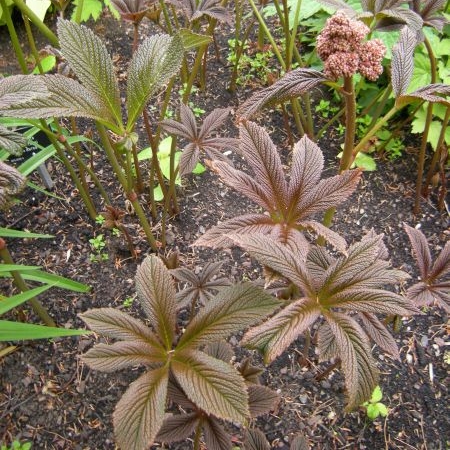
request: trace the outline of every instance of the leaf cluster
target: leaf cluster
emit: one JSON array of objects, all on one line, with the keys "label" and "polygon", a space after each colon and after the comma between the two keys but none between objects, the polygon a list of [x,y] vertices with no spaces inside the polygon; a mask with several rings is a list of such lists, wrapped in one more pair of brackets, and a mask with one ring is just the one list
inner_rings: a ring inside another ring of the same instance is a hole
[{"label": "leaf cluster", "polygon": [[[250,283],[243,283],[222,288],[195,316],[187,325],[182,333],[177,326],[177,304],[175,284],[168,270],[157,256],[148,256],[138,269],[136,277],[136,289],[142,307],[150,323],[150,328],[140,321],[123,312],[110,308],[96,309],[85,312],[81,316],[91,329],[105,336],[119,340],[112,344],[97,344],[83,356],[83,360],[92,368],[106,372],[110,372],[141,364],[146,366],[148,370],[131,384],[116,406],[113,418],[115,432],[118,444],[123,448],[142,449],[148,448],[155,439],[170,441],[186,438],[195,430],[202,426],[205,442],[219,442],[207,448],[229,448],[219,443],[225,436],[218,418],[242,423],[250,416],[269,410],[276,398],[267,388],[255,386],[254,371],[248,364],[238,369],[229,363],[231,355],[229,346],[217,343],[235,332],[257,323],[277,308],[279,303],[276,299]],[[175,415],[165,419],[165,413],[168,399],[189,412]]]},{"label": "leaf cluster", "polygon": [[311,216],[336,206],[345,200],[355,189],[362,173],[358,170],[350,170],[327,179],[320,179],[324,161],[320,148],[305,136],[294,146],[289,182],[286,179],[278,152],[266,131],[261,127],[250,121],[244,121],[240,127],[240,151],[253,171],[252,176],[221,161],[213,161],[212,167],[225,183],[250,199],[267,212],[259,214],[248,214],[229,219],[209,230],[196,241],[196,245],[217,247],[230,245],[231,241],[227,235],[231,233],[236,234],[259,233],[268,234],[284,244],[298,248],[303,254],[307,246],[307,242],[303,232],[308,229],[323,237],[340,250],[344,250],[347,244],[343,238],[317,221],[309,219]]}]

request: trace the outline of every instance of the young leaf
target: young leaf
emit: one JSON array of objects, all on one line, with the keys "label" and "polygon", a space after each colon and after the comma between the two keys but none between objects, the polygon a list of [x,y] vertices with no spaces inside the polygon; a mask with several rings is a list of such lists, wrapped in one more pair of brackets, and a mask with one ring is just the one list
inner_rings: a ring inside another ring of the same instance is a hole
[{"label": "young leaf", "polygon": [[317,303],[305,298],[302,298],[291,303],[266,322],[249,330],[244,336],[242,341],[243,345],[253,349],[258,349],[263,353],[265,362],[270,363],[278,356],[302,333],[317,320],[321,313],[320,307]]},{"label": "young leaf", "polygon": [[336,347],[340,357],[342,368],[345,374],[345,378],[348,397],[348,401],[347,410],[357,407],[370,398],[374,389],[378,384],[378,372],[376,368],[375,362],[371,354],[370,346],[367,338],[357,322],[348,316],[337,312],[325,313],[324,315],[336,341]]},{"label": "young leaf", "polygon": [[121,448],[128,449],[137,449],[135,450],[147,449],[153,442],[164,420],[164,415],[166,399],[168,378],[168,365],[164,367],[152,370],[145,373],[131,384],[116,406],[113,416],[114,428],[117,442]]},{"label": "young leaf", "polygon": [[270,450],[270,446],[264,434],[260,430],[256,429],[249,429],[245,431],[243,446],[244,450]]},{"label": "young leaf", "polygon": [[252,283],[248,282],[222,288],[216,296],[207,303],[191,321],[187,327],[177,346],[177,350],[189,347],[195,347],[227,337],[231,334],[256,323],[272,313],[280,305],[279,301]]},{"label": "young leaf", "polygon": [[112,62],[106,48],[101,40],[88,28],[71,21],[58,19],[58,35],[62,52],[64,56],[80,81],[88,90],[96,94],[101,101],[102,104],[106,106],[110,117],[114,118],[115,124],[120,127],[122,122],[120,96],[119,89]]},{"label": "young leaf", "polygon": [[308,69],[300,68],[288,72],[280,79],[270,86],[256,92],[239,107],[236,114],[239,119],[250,119],[262,109],[271,105],[278,104],[297,97],[308,92],[320,84],[329,80],[323,73],[313,69]]},{"label": "young leaf", "polygon": [[165,354],[160,347],[154,347],[147,343],[140,341],[133,342],[127,341],[122,341],[112,344],[97,344],[91,349],[83,355],[82,360],[91,368],[104,372],[113,372],[125,368],[140,365],[149,365],[156,362],[164,361]]},{"label": "young leaf", "polygon": [[138,269],[136,276],[136,290],[144,311],[167,350],[171,349],[174,337],[174,332],[176,321],[176,317],[175,286],[168,270],[160,259],[153,255],[146,258]]},{"label": "young leaf", "polygon": [[78,315],[94,331],[100,334],[117,339],[127,341],[139,341],[150,344],[155,347],[162,347],[157,337],[143,323],[127,314],[112,308],[102,308],[98,309],[93,309]]},{"label": "young leaf", "polygon": [[189,350],[174,353],[172,360],[172,370],[177,380],[189,399],[208,414],[232,421],[243,422],[249,416],[248,403],[248,395],[243,378],[233,367],[224,362],[198,351]]},{"label": "young leaf", "polygon": [[392,86],[396,99],[404,94],[405,94],[410,83],[414,68],[414,51],[417,44],[417,33],[412,30],[408,27],[404,27],[401,32],[399,40],[392,50],[392,59],[391,63],[392,77]]},{"label": "young leaf", "polygon": [[208,450],[232,450],[231,437],[228,435],[219,421],[213,417],[208,417],[202,420],[202,424],[205,443]]},{"label": "young leaf", "polygon": [[150,98],[154,94],[169,82],[170,78],[175,75],[180,68],[184,52],[182,40],[178,34],[173,37],[166,35],[161,35],[157,34],[146,38],[140,46],[133,56],[128,72],[127,95],[127,103],[128,117],[127,130],[132,131],[136,121]]},{"label": "young leaf", "polygon": [[197,412],[192,413],[186,413],[173,415],[165,419],[154,441],[168,443],[185,440],[192,434],[198,425],[200,419]]},{"label": "young leaf", "polygon": [[38,97],[43,97],[48,96],[48,92],[44,83],[43,82],[41,77],[31,77],[28,75],[16,75],[0,79],[0,110],[15,105],[33,100]]}]

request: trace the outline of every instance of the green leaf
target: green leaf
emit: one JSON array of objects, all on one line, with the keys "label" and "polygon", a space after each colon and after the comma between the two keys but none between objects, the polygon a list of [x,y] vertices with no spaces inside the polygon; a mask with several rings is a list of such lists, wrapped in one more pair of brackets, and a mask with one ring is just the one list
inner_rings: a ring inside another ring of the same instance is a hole
[{"label": "green leaf", "polygon": [[376,163],[373,157],[365,153],[359,152],[356,157],[354,161],[354,164],[358,167],[366,171],[375,171],[377,167]]},{"label": "green leaf", "polygon": [[162,261],[157,257],[153,255],[147,257],[139,267],[136,274],[136,290],[142,307],[159,337],[167,350],[171,349],[174,337],[174,333],[176,322],[176,302],[175,298],[176,294],[174,282],[168,270]]},{"label": "green leaf", "polygon": [[37,270],[41,268],[40,266],[29,266],[18,264],[1,264],[0,262],[0,272],[20,271],[22,272],[24,271]]},{"label": "green leaf", "polygon": [[185,52],[186,51],[206,45],[210,44],[213,40],[211,36],[195,33],[188,29],[182,27],[179,31],[182,41]]},{"label": "green leaf", "polygon": [[268,294],[262,289],[249,282],[222,288],[216,296],[207,303],[193,319],[187,327],[177,346],[177,350],[183,348],[187,347],[199,346],[225,338],[233,333],[246,328],[260,321],[267,316],[273,313],[280,303],[277,299]]},{"label": "green leaf", "polygon": [[427,85],[431,82],[431,70],[429,58],[421,52],[416,51],[414,58],[414,69],[411,81],[406,92],[411,93]]},{"label": "green leaf", "polygon": [[0,237],[13,238],[52,238],[55,236],[51,235],[34,233],[21,231],[7,228],[0,227]]},{"label": "green leaf", "polygon": [[111,59],[105,46],[98,36],[97,36],[88,28],[70,21],[60,19],[58,22],[58,35],[63,55],[68,60],[69,64],[83,85],[98,96],[109,111],[109,116],[113,117],[119,128],[122,126],[122,120],[120,94],[118,85]]},{"label": "green leaf", "polygon": [[380,386],[376,386],[374,390],[370,399],[371,404],[372,403],[376,403],[381,401],[382,397],[382,392]]},{"label": "green leaf", "polygon": [[376,30],[372,33],[371,38],[373,39],[378,38],[376,39],[381,39],[384,44],[386,48],[386,52],[384,58],[391,61],[392,55],[392,49],[397,42],[399,38],[400,32],[395,30],[391,30],[388,32],[383,32]]},{"label": "green leaf", "polygon": [[[97,21],[101,14],[103,9],[102,1],[98,0],[83,0],[81,18],[81,22],[86,22],[92,17],[93,21]],[[74,20],[77,14],[79,6],[79,0],[74,0],[73,3],[75,6],[72,13],[71,18],[72,22]]]},{"label": "green leaf", "polygon": [[47,11],[51,4],[51,0],[26,0],[26,4],[36,15],[43,22]]},{"label": "green leaf", "polygon": [[89,331],[85,330],[80,330],[60,328],[50,327],[46,326],[0,320],[0,341],[12,341],[34,339],[44,339],[57,337],[70,336],[89,334]]},{"label": "green leaf", "polygon": [[[46,73],[52,70],[56,65],[56,57],[53,55],[48,55],[39,61],[40,64],[44,73]],[[36,74],[34,75],[40,74],[39,68],[36,64],[36,66],[32,72],[32,74]]]},{"label": "green leaf", "polygon": [[22,277],[26,280],[36,281],[38,282],[51,284],[56,287],[65,289],[76,292],[82,292],[84,293],[89,291],[90,287],[84,284],[61,276],[43,271],[39,270],[34,270],[36,271],[22,273]]},{"label": "green leaf", "polygon": [[2,299],[0,295],[0,315],[1,315],[21,304],[44,292],[52,287],[51,285],[44,285],[46,286],[41,286],[13,296],[6,298]]},{"label": "green leaf", "polygon": [[142,450],[150,447],[163,422],[164,418],[169,372],[167,365],[161,368],[146,372],[131,384],[116,406],[113,416],[114,429],[117,442],[121,448],[125,449]]},{"label": "green leaf", "polygon": [[182,38],[178,35],[171,37],[168,35],[159,35],[157,34],[146,38],[134,54],[128,72],[127,95],[127,104],[128,116],[127,131],[132,130],[136,121],[142,112],[149,99],[153,95],[167,83],[168,83],[171,77],[175,75],[180,68],[184,52]]},{"label": "green leaf", "polygon": [[198,175],[199,175],[205,172],[206,170],[205,165],[204,167],[201,163],[197,163],[197,164],[193,170],[192,173]]},{"label": "green leaf", "polygon": [[202,410],[217,417],[241,423],[249,416],[248,401],[248,394],[244,380],[237,370],[229,364],[198,351],[189,351],[177,352],[172,359],[172,370],[178,382],[190,400],[196,404]]},{"label": "green leaf", "polygon": [[377,403],[378,410],[379,412],[382,417],[386,417],[387,416],[389,411],[387,407],[382,403]]},{"label": "green leaf", "polygon": [[378,404],[374,404],[370,403],[367,406],[367,415],[370,420],[374,420],[379,416],[380,412],[378,406]]}]

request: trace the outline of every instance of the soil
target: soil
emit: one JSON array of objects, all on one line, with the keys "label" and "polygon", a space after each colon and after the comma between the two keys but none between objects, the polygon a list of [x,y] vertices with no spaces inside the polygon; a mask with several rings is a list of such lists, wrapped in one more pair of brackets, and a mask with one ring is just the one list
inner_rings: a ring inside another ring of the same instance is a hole
[{"label": "soil", "polygon": [[[394,335],[401,352],[401,363],[374,349],[381,373],[382,402],[390,409],[387,418],[369,421],[363,409],[349,413],[344,412],[344,384],[340,372],[336,369],[320,381],[320,376],[330,364],[319,364],[313,349],[303,358],[304,339],[300,338],[264,372],[263,381],[280,394],[281,400],[277,410],[257,420],[256,425],[265,433],[273,448],[286,448],[297,433],[304,434],[311,449],[410,449],[433,450],[450,448],[450,418],[448,406],[449,366],[444,357],[450,330],[447,314],[432,306],[423,315],[403,319],[401,329]],[[14,439],[33,442],[33,449],[78,450],[115,449],[111,417],[115,405],[130,382],[137,378],[140,368],[106,375],[89,369],[78,359],[97,339],[93,336],[22,342],[13,353],[0,359],[0,443],[8,445]],[[64,327],[85,327],[76,315],[90,308],[112,306],[140,317],[141,313],[136,301],[129,307],[123,301],[135,298],[134,277],[137,266],[149,251],[134,217],[128,216],[124,219],[140,255],[135,261],[120,241],[89,219],[68,175],[57,160],[51,160],[48,168],[55,183],[54,198],[28,188],[20,197],[20,202],[0,218],[0,226],[51,234],[54,238],[43,240],[8,240],[8,246],[16,262],[42,266],[48,271],[88,284],[92,289],[85,295],[54,289],[40,298],[57,323]],[[449,235],[449,217],[446,211],[437,211],[434,197],[422,202],[421,214],[412,215],[416,172],[417,142],[408,142],[402,158],[393,162],[378,158],[378,171],[365,173],[360,186],[350,199],[339,208],[333,227],[351,243],[371,229],[384,234],[393,265],[408,272],[416,279],[418,275],[402,223],[420,227],[427,237],[435,254],[442,248]],[[216,175],[208,171],[201,175],[186,177],[179,191],[180,213],[169,221],[168,247],[161,254],[178,252],[181,265],[199,271],[208,261],[222,261],[222,273],[235,281],[245,278],[256,279],[261,275],[260,268],[238,249],[212,251],[190,246],[195,239],[217,222],[258,209],[219,181]],[[206,93],[198,93],[192,101],[209,112],[215,107],[238,106],[259,84],[242,87],[233,95],[226,90],[231,70],[226,64],[226,38],[218,40],[222,61],[217,61],[212,51],[209,58]],[[92,27],[101,33],[117,65],[125,67],[131,43],[131,28],[105,19]],[[267,111],[260,119],[277,144],[287,165],[290,159],[288,140],[278,113]],[[326,157],[325,176],[335,175],[340,142],[337,135],[330,132],[319,143]],[[125,202],[115,183],[108,176],[108,168],[98,151],[95,155],[95,167],[116,202],[115,206],[125,210]],[[109,260],[101,262],[91,262],[89,239],[100,233],[107,235]],[[14,61],[5,27],[0,27],[1,61]],[[235,429],[233,444],[238,446],[243,436]],[[236,129],[230,120],[226,135],[237,135]],[[238,155],[232,155],[234,162],[242,168],[247,167]],[[169,448],[191,448],[192,442],[188,441]],[[14,67],[5,64],[0,70],[4,73],[13,73]],[[2,291],[11,292],[12,287],[2,281]],[[26,320],[35,321],[32,312],[25,310]],[[156,232],[160,229],[160,221],[152,223]],[[30,179],[39,185],[40,179],[34,175]],[[232,343],[238,343],[238,336],[230,338]]]}]

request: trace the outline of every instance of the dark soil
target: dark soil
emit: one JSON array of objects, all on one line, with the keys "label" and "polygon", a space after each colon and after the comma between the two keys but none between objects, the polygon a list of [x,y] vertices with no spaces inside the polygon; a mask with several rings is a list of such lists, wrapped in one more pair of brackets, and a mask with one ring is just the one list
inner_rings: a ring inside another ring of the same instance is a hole
[{"label": "dark soil", "polygon": [[[414,449],[433,450],[449,448],[450,424],[448,405],[449,366],[444,357],[450,331],[447,315],[432,306],[424,315],[402,320],[401,330],[395,336],[401,352],[401,362],[396,362],[375,350],[382,376],[383,403],[389,407],[389,416],[369,422],[363,410],[345,414],[343,378],[337,369],[322,380],[316,379],[329,365],[319,364],[312,348],[305,364],[302,354],[304,341],[301,337],[274,363],[266,369],[263,380],[282,397],[277,410],[257,420],[256,424],[263,430],[274,448],[286,448],[295,434],[302,433],[313,449]],[[8,444],[14,439],[33,442],[33,449],[88,450],[115,448],[111,418],[114,406],[130,382],[137,378],[140,369],[109,374],[92,371],[78,359],[97,339],[92,336],[20,343],[15,351],[0,360],[0,443]],[[40,298],[59,325],[65,327],[85,327],[76,315],[94,307],[113,306],[139,316],[141,312],[135,302],[130,308],[123,305],[126,298],[134,298],[134,277],[137,265],[149,251],[133,216],[124,218],[139,252],[138,260],[133,260],[122,243],[90,220],[70,179],[57,160],[48,165],[55,183],[55,198],[27,189],[20,198],[21,202],[0,218],[0,226],[51,234],[54,238],[43,240],[8,240],[8,246],[17,263],[40,265],[47,270],[88,284],[92,291],[82,295],[54,289]],[[449,237],[449,214],[436,210],[433,198],[422,202],[422,212],[415,218],[412,213],[417,145],[411,142],[400,161],[391,162],[379,159],[377,172],[365,173],[357,192],[337,211],[334,228],[351,243],[373,227],[377,233],[383,233],[394,266],[409,272],[416,280],[417,273],[402,223],[420,227],[426,235],[434,253],[438,252]],[[217,222],[257,208],[223,185],[214,174],[207,172],[202,176],[188,176],[179,192],[180,214],[170,220],[167,249],[162,253],[178,252],[182,266],[194,269],[202,267],[209,261],[223,261],[223,274],[236,281],[260,277],[260,268],[238,249],[213,251],[190,246],[194,240]],[[226,91],[231,69],[210,54],[206,94],[198,94],[193,101],[208,112],[218,106],[237,106],[257,85],[240,89],[236,95]],[[131,29],[106,20],[93,28],[102,33],[116,63],[124,68],[129,54]],[[279,147],[285,161],[289,161],[287,138],[278,113],[268,112],[260,119]],[[340,141],[331,132],[319,143],[327,160],[325,176],[335,175]],[[91,263],[89,239],[100,233],[107,234],[109,261]],[[101,154],[95,153],[96,168],[121,209],[125,209],[124,199],[109,176]],[[5,27],[0,27],[1,61],[13,61]],[[219,42],[222,59],[226,61],[226,39]],[[2,292],[11,293],[11,286],[2,281]],[[193,444],[187,441],[172,448],[190,448]],[[236,165],[246,167],[237,155],[232,155]],[[242,436],[235,430],[235,445],[239,445]],[[12,74],[12,66],[6,65],[0,70]],[[33,312],[25,311],[27,320],[34,321]],[[237,135],[231,122],[227,134]],[[156,220],[153,225],[157,232],[161,224]],[[239,337],[232,337],[231,342],[236,344]]]}]

